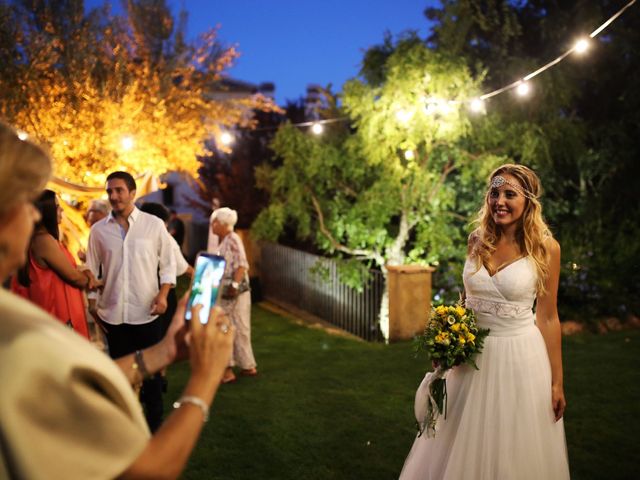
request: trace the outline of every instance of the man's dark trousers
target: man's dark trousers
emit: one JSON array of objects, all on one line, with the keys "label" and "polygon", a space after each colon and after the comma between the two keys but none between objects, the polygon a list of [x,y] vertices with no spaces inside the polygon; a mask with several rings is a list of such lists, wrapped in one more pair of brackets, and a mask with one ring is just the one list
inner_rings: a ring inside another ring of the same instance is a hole
[{"label": "man's dark trousers", "polygon": [[[110,357],[116,359],[154,345],[160,341],[164,334],[161,318],[157,318],[151,322],[139,325],[124,324],[112,325],[101,321],[101,325],[105,328]],[[162,394],[163,384],[161,375],[158,373],[144,380],[140,394],[140,400],[144,407],[146,419],[151,432],[155,432],[162,422],[163,410]]]}]

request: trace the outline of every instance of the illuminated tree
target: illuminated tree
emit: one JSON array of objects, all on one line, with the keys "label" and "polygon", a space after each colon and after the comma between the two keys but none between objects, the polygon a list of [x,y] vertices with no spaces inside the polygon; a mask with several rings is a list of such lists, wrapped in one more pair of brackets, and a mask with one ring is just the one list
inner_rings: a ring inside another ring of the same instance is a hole
[{"label": "illuminated tree", "polygon": [[211,92],[216,90],[222,73],[238,55],[234,49],[220,47],[214,29],[201,35],[196,42],[186,43],[184,33],[186,14],[182,13],[177,24],[164,0],[130,0],[126,2],[126,17],[112,16],[107,5],[85,15],[83,2],[71,0],[23,0],[0,4],[0,114],[10,122],[49,145],[55,162],[55,173],[58,177],[89,185],[103,185],[105,174],[114,169],[123,169],[138,173],[151,171],[159,175],[169,170],[181,170],[196,174],[199,164],[196,156],[208,154],[204,139],[215,138],[228,125],[253,126],[252,109],[274,109],[270,101],[258,95],[248,98],[221,101],[213,98]]},{"label": "illuminated tree", "polygon": [[[341,277],[353,285],[359,285],[363,271],[372,266],[379,267],[386,275],[386,266],[407,263],[433,263],[442,258],[463,256],[466,243],[461,234],[460,202],[466,192],[478,197],[477,184],[500,159],[492,155],[472,154],[465,149],[465,142],[472,129],[466,112],[467,101],[477,94],[480,85],[461,61],[430,51],[418,38],[409,38],[399,42],[378,67],[379,76],[366,81],[355,79],[345,85],[342,101],[351,125],[334,125],[321,136],[313,136],[290,125],[280,129],[272,146],[282,160],[282,165],[275,168],[264,167],[258,172],[261,185],[270,191],[271,202],[254,223],[253,231],[264,238],[277,239],[287,226],[295,226],[298,237],[311,239],[322,250],[344,260]],[[385,333],[385,298],[382,305],[381,328]]]}]

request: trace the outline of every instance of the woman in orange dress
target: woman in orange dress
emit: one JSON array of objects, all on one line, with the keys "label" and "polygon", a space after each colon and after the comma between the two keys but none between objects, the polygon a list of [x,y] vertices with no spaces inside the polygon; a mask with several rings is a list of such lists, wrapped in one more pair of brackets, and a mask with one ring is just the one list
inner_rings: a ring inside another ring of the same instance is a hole
[{"label": "woman in orange dress", "polygon": [[32,237],[29,250],[29,260],[13,279],[12,290],[36,304],[84,337],[90,338],[88,329],[83,295],[81,289],[95,289],[99,284],[89,270],[79,271],[73,256],[59,240],[59,232],[58,225],[61,220],[61,210],[55,192],[46,189],[34,204],[41,214],[41,221],[37,224]]}]

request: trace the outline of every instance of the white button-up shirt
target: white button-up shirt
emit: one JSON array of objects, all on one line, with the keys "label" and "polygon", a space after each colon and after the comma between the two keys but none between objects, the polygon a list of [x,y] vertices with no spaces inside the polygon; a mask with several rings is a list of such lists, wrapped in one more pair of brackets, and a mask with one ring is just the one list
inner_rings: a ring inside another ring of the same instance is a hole
[{"label": "white button-up shirt", "polygon": [[100,266],[102,266],[102,278],[105,285],[97,303],[98,314],[103,321],[110,324],[146,324],[158,317],[150,314],[153,301],[159,291],[158,274],[161,284],[176,284],[176,262],[172,245],[163,222],[158,218],[134,208],[128,218],[129,230],[125,233],[112,214],[92,226],[89,239],[87,253],[87,265],[97,278]]}]

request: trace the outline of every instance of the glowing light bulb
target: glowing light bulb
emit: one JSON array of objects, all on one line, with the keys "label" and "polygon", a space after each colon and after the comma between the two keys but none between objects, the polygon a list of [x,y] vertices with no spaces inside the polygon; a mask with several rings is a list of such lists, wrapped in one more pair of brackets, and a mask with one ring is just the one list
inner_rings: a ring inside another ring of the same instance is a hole
[{"label": "glowing light bulb", "polygon": [[323,125],[320,123],[317,122],[312,124],[311,130],[315,135],[319,135],[323,133],[324,129]]},{"label": "glowing light bulb", "polygon": [[583,38],[578,40],[575,44],[573,49],[576,53],[581,54],[585,53],[588,49],[590,45],[588,40],[585,38]]},{"label": "glowing light bulb", "polygon": [[453,110],[453,102],[445,101],[440,101],[437,106],[437,109],[440,114],[445,116],[451,114]]},{"label": "glowing light bulb", "polygon": [[407,150],[404,152],[404,156],[406,160],[412,160],[415,158],[415,154],[413,150]]},{"label": "glowing light bulb", "polygon": [[123,150],[128,151],[130,151],[134,146],[134,142],[135,144],[133,137],[127,135],[122,138],[121,142]]},{"label": "glowing light bulb", "polygon": [[233,136],[228,132],[223,132],[220,136],[220,140],[222,144],[227,146],[232,144],[234,140]]},{"label": "glowing light bulb", "polygon": [[24,141],[28,138],[28,134],[25,132],[21,130],[18,130],[17,133],[18,138],[22,141]]},{"label": "glowing light bulb", "polygon": [[413,115],[413,112],[406,110],[400,110],[396,112],[396,117],[400,122],[404,124],[408,123],[411,119]]},{"label": "glowing light bulb", "polygon": [[479,98],[475,98],[470,102],[469,107],[471,111],[476,113],[480,113],[485,111],[485,105],[484,100],[483,100]]},{"label": "glowing light bulb", "polygon": [[519,96],[524,97],[526,97],[530,92],[530,87],[528,83],[526,82],[521,82],[516,88],[516,92]]}]

